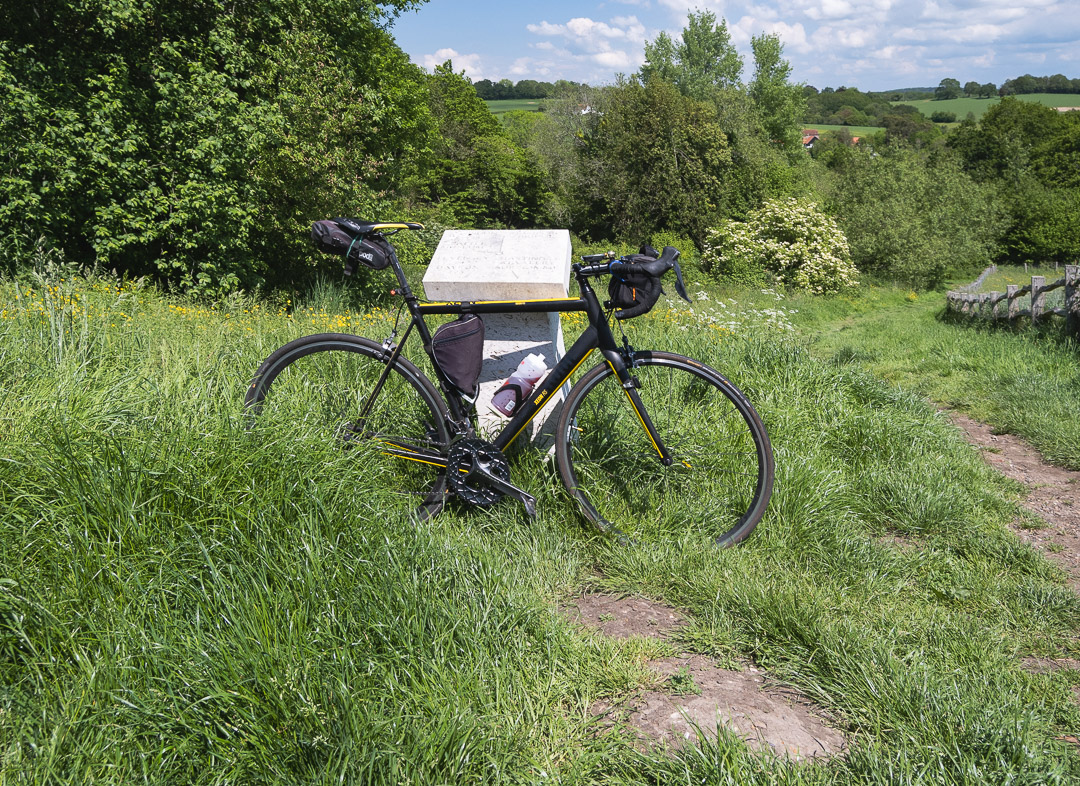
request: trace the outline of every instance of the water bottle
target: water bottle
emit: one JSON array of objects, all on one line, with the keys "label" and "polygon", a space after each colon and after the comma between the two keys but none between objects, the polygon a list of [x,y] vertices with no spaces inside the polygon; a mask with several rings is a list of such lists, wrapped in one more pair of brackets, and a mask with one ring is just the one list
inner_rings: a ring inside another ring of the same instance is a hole
[{"label": "water bottle", "polygon": [[[519,403],[523,401],[529,396],[536,384],[547,371],[543,355],[533,353],[524,358],[511,376],[495,394],[491,402],[491,407],[498,412],[506,416],[511,416],[518,407]],[[520,396],[516,395],[520,387]]]}]

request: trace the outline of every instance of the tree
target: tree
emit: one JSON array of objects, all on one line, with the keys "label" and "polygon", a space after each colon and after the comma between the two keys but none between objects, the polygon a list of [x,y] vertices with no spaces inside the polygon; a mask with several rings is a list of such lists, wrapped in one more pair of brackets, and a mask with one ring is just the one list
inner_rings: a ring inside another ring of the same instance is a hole
[{"label": "tree", "polygon": [[755,64],[754,76],[748,91],[762,117],[762,122],[769,139],[793,150],[800,146],[801,123],[806,111],[806,103],[801,86],[790,84],[791,65],[782,58],[783,47],[777,35],[763,35],[752,38],[752,48]]},{"label": "tree", "polygon": [[1054,93],[1068,93],[1071,88],[1071,83],[1069,79],[1062,74],[1056,74],[1051,76],[1047,80],[1047,92]]},{"label": "tree", "polygon": [[963,91],[965,96],[975,96],[980,93],[981,85],[974,81],[969,81],[964,84]]},{"label": "tree", "polygon": [[675,42],[665,32],[661,32],[654,41],[645,43],[646,61],[638,72],[644,82],[660,79],[670,82],[684,95],[701,100],[707,98],[714,88],[732,88],[740,85],[743,63],[731,41],[725,19],[718,22],[716,15],[712,11],[698,11],[689,13],[687,26],[682,32],[681,41]]},{"label": "tree", "polygon": [[[906,143],[916,146],[920,146],[935,138],[940,137],[940,133],[932,121],[924,117],[917,110],[913,112],[895,112],[882,117],[882,124],[886,130],[886,141],[893,143]],[[893,109],[902,108],[898,106]]]},{"label": "tree", "polygon": [[636,243],[660,230],[670,230],[702,242],[706,228],[718,219],[729,177],[736,174],[727,137],[721,127],[714,106],[684,96],[666,80],[653,80],[644,85],[635,80],[606,91],[583,140],[586,175],[582,179],[590,200],[588,229],[601,236],[633,239]]},{"label": "tree", "polygon": [[258,3],[63,2],[44,0],[34,4],[0,3],[0,149],[5,153],[0,179],[0,255],[19,259],[38,238],[82,263],[96,263],[134,275],[151,274],[175,286],[209,295],[257,285],[268,279],[304,275],[318,264],[303,234],[312,216],[321,217],[328,203],[371,214],[384,202],[383,194],[401,182],[404,165],[428,132],[421,75],[386,33],[386,23],[399,10],[419,5],[415,0],[268,0]]},{"label": "tree", "polygon": [[980,86],[978,93],[980,97],[990,98],[997,93],[997,88],[995,84],[991,82],[989,82]]},{"label": "tree", "polygon": [[856,146],[832,162],[834,178],[826,182],[829,212],[836,216],[850,244],[852,259],[861,271],[923,287],[934,287],[950,276],[967,275],[970,271],[984,267],[996,254],[1006,218],[1004,208],[993,187],[978,184],[962,172],[954,157],[947,155],[927,156],[925,152],[903,147],[889,147],[865,151]]},{"label": "tree", "polygon": [[464,72],[455,73],[451,61],[436,67],[428,81],[431,112],[438,126],[428,158],[417,166],[413,187],[416,198],[438,205],[441,219],[449,223],[470,224],[528,224],[536,215],[542,196],[540,172],[524,151],[514,143],[478,96]]},{"label": "tree", "polygon": [[962,92],[960,84],[958,80],[951,78],[942,79],[939,85],[935,90],[935,100],[942,100],[953,99],[960,97]]},{"label": "tree", "polygon": [[1020,100],[1014,97],[1006,97],[986,112],[978,125],[971,123],[961,124],[949,138],[948,145],[959,153],[965,171],[980,182],[998,181],[1015,184],[1032,170],[1032,150],[1051,137],[1061,121],[1061,114],[1052,109],[1033,102]]}]

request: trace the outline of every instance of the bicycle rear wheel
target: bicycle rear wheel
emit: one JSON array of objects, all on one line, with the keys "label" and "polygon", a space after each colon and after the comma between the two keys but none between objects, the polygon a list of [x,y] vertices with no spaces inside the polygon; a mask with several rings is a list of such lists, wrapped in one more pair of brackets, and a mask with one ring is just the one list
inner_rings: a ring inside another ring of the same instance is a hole
[{"label": "bicycle rear wheel", "polygon": [[449,442],[449,430],[442,400],[431,381],[409,361],[399,357],[393,364],[377,397],[371,398],[387,364],[381,344],[350,334],[320,334],[298,338],[275,351],[259,368],[248,389],[244,403],[250,416],[249,429],[275,439],[308,442],[313,450],[324,449],[328,443],[348,451],[362,467],[376,490],[379,510],[413,510],[422,519],[441,511],[446,491],[445,459]]},{"label": "bicycle rear wheel", "polygon": [[637,391],[664,444],[676,459],[671,466],[665,466],[610,364],[597,365],[574,386],[565,404],[557,427],[556,454],[561,478],[587,517],[601,529],[626,535],[635,540],[653,540],[695,532],[714,540],[721,546],[735,545],[749,536],[764,514],[773,487],[774,461],[765,427],[745,396],[718,372],[693,360],[672,353],[639,351],[632,374],[638,381]]}]

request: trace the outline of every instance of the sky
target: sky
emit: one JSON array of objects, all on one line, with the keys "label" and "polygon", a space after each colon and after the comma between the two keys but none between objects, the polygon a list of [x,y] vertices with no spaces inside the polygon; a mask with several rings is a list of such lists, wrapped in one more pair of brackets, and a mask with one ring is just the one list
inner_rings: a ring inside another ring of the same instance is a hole
[{"label": "sky", "polygon": [[688,9],[710,10],[727,21],[733,43],[744,57],[746,80],[752,75],[751,37],[765,33],[779,35],[795,82],[822,87],[856,87],[868,91],[937,86],[944,78],[997,84],[1026,73],[1038,76],[1059,74],[1080,79],[1080,0],[686,0],[547,0],[537,3],[487,0],[429,0],[417,10],[403,13],[393,25],[394,38],[415,63],[429,69],[450,59],[456,71],[464,71],[474,80],[566,79],[596,85],[611,84],[619,73],[633,74],[644,61],[644,44],[663,30],[676,38],[686,24]]}]

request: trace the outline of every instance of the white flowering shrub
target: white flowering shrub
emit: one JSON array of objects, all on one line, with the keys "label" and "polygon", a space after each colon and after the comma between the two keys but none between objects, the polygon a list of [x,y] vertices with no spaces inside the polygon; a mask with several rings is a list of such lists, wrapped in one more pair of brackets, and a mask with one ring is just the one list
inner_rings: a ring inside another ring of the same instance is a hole
[{"label": "white flowering shrub", "polygon": [[703,267],[716,277],[750,285],[760,285],[771,277],[787,286],[819,294],[838,291],[856,284],[858,271],[851,260],[847,240],[835,221],[821,212],[816,204],[790,198],[766,201],[761,208],[750,212],[746,222],[726,221],[719,227],[709,230],[702,259]]}]

